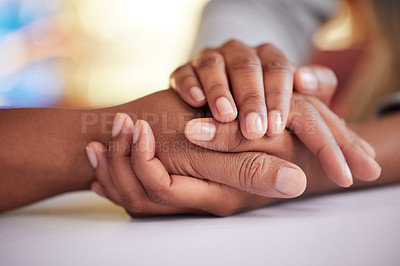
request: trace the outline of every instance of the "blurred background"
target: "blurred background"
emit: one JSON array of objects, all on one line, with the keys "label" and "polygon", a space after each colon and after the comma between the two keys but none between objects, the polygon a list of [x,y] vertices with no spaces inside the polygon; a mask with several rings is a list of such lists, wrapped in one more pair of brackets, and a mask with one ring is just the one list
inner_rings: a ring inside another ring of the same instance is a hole
[{"label": "blurred background", "polygon": [[[114,105],[128,101],[168,87],[168,79],[171,72],[187,60],[193,43],[201,13],[208,0],[150,0],[144,1],[130,0],[0,0],[0,106],[77,106],[84,107]],[[325,26],[315,39],[317,45],[325,49],[346,45],[351,28],[345,11],[334,21]]]},{"label": "blurred background", "polygon": [[0,106],[43,106],[56,105],[79,106],[100,106],[122,103],[168,87],[168,75],[178,66],[186,61],[192,44],[201,12],[207,0],[152,0],[146,1],[125,0],[0,0]]}]

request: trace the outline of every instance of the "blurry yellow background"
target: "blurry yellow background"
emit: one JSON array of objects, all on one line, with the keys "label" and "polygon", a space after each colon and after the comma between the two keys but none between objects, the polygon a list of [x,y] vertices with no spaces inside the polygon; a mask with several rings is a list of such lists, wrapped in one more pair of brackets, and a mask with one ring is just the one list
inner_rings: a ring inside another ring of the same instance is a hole
[{"label": "blurry yellow background", "polygon": [[[104,106],[122,103],[168,87],[168,79],[173,70],[188,60],[203,9],[209,0],[49,0],[5,0],[18,5],[18,9],[9,9],[16,13],[5,25],[12,25],[25,17],[44,11],[44,15],[0,37],[0,81],[0,105],[19,105],[19,99],[24,98],[28,103],[32,97],[41,104],[40,97],[50,99],[43,105],[90,106]],[[349,23],[348,14],[344,13],[332,22],[327,24],[315,37],[315,46],[325,49],[349,45],[346,41],[351,34]],[[34,69],[31,65],[44,60],[47,69],[31,74],[26,81],[23,74],[19,84],[19,75],[26,69]],[[10,94],[15,101],[6,102]],[[62,81],[57,80],[57,73],[61,73]],[[37,82],[35,86],[30,81]]]},{"label": "blurry yellow background", "polygon": [[67,71],[68,97],[71,102],[77,101],[83,103],[87,100],[88,105],[92,106],[117,104],[131,100],[168,87],[168,79],[170,74],[174,69],[187,60],[195,35],[201,12],[208,0],[145,0],[73,0],[74,8],[75,22],[79,29],[81,36],[81,42],[88,42],[81,50],[79,54],[80,58],[75,58],[80,63],[71,65],[74,69]]}]

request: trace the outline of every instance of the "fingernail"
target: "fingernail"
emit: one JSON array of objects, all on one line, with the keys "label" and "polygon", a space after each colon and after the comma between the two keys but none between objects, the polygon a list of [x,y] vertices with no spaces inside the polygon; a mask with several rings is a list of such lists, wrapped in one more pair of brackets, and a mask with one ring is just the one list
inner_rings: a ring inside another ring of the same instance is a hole
[{"label": "fingernail", "polygon": [[262,133],[263,131],[263,126],[261,116],[258,114],[253,112],[253,113],[248,114],[246,118],[246,123],[247,131],[250,133]]},{"label": "fingernail", "polygon": [[87,146],[86,145],[86,150],[87,156],[89,160],[90,163],[94,169],[96,169],[98,165],[98,161],[96,155],[94,151],[91,147]]},{"label": "fingernail", "polygon": [[274,128],[273,127],[275,133],[280,133],[284,130],[284,126],[282,122],[282,116],[280,111],[274,110],[270,112],[269,113],[271,121],[271,125],[270,123],[269,126],[273,126]]},{"label": "fingernail", "polygon": [[315,75],[311,70],[307,68],[304,68],[300,70],[300,75],[302,83],[304,88],[310,90],[316,90],[318,87],[318,81]]},{"label": "fingernail", "polygon": [[198,87],[193,87],[190,89],[190,93],[192,97],[196,102],[200,102],[204,100],[206,98],[202,90]]},{"label": "fingernail", "polygon": [[347,178],[350,182],[351,183],[350,185],[354,184],[353,183],[353,179],[351,171],[347,163],[345,165],[345,174]]},{"label": "fingernail", "polygon": [[217,99],[216,104],[217,110],[220,116],[224,116],[228,114],[234,113],[234,110],[231,104],[227,98],[225,97],[221,97]]},{"label": "fingernail", "polygon": [[215,138],[214,137],[216,133],[216,128],[213,124],[205,122],[194,121],[190,121],[186,124],[186,128],[185,131],[188,137],[193,140],[202,141],[210,141]]},{"label": "fingernail", "polygon": [[102,197],[105,197],[105,195],[95,187],[93,187],[90,189],[98,195]]},{"label": "fingernail", "polygon": [[136,121],[134,132],[133,135],[132,143],[136,143],[138,140],[140,135],[141,129],[141,121],[139,120]]},{"label": "fingernail", "polygon": [[285,167],[283,167],[280,172],[275,187],[276,190],[283,194],[290,196],[295,196],[300,194],[304,191],[306,183],[306,178],[305,174],[301,171],[296,169]]},{"label": "fingernail", "polygon": [[122,128],[125,118],[125,116],[123,114],[119,113],[118,112],[115,116],[113,123],[112,133],[112,137],[113,137],[117,136],[120,132]]}]

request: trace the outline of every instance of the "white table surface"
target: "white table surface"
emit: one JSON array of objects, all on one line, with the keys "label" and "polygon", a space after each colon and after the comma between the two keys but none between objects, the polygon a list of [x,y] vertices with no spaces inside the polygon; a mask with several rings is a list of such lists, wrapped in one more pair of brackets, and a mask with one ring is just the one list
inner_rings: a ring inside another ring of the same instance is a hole
[{"label": "white table surface", "polygon": [[281,204],[225,218],[185,216],[138,219],[130,219],[123,210],[113,205],[89,192],[71,193],[41,202],[0,216],[0,265],[129,265],[382,265],[400,265],[400,184],[396,186],[328,195]]}]

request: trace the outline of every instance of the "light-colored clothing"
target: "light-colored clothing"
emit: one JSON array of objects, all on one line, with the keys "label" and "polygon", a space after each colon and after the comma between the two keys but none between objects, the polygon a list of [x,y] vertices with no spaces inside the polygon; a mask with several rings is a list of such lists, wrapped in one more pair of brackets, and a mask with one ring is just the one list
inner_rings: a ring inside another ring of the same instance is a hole
[{"label": "light-colored clothing", "polygon": [[337,11],[338,4],[338,0],[213,0],[206,7],[203,13],[192,55],[196,54],[206,47],[217,47],[231,39],[236,39],[250,46],[257,46],[264,43],[269,43],[273,44],[281,50],[291,62],[297,65],[303,64],[309,57],[312,47],[312,36],[319,27]]}]

